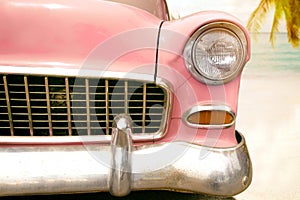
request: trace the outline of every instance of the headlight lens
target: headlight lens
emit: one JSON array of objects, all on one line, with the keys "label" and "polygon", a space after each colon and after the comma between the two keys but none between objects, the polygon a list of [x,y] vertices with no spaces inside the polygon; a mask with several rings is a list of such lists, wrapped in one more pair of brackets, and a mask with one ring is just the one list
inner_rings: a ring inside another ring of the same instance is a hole
[{"label": "headlight lens", "polygon": [[219,84],[228,82],[237,76],[242,69],[245,61],[246,53],[246,39],[242,31],[236,26],[230,23],[218,22],[219,23],[214,23],[204,26],[194,33],[188,42],[184,52],[186,59],[188,68],[197,79],[210,84]]}]

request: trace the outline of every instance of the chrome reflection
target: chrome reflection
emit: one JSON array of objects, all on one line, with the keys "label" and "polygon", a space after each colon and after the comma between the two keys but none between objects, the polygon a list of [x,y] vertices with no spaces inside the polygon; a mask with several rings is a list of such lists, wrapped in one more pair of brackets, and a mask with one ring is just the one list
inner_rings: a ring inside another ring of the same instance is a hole
[{"label": "chrome reflection", "polygon": [[[242,135],[236,132],[236,136],[238,143],[236,146],[228,148],[219,148],[207,147],[184,142],[173,142],[164,144],[152,145],[147,145],[135,148],[132,154],[132,160],[131,191],[144,190],[173,190],[186,192],[201,193],[224,196],[233,196],[243,191],[250,185],[252,178],[252,166],[245,141]],[[19,195],[48,194],[87,192],[107,192],[110,190],[108,182],[110,178],[110,166],[105,165],[103,162],[99,162],[88,152],[84,146],[78,145],[69,145],[65,146],[59,145],[54,146],[46,146],[3,148],[0,149],[0,160],[4,161],[0,166],[0,196]],[[157,163],[164,159],[169,159],[158,155],[156,161],[151,160],[145,161],[145,153],[150,154],[157,152],[159,148],[171,153],[175,149],[180,149],[184,150],[177,159],[165,166],[155,170]],[[111,149],[110,145],[91,145],[90,149],[109,158],[111,157]]]},{"label": "chrome reflection", "polygon": [[[105,79],[117,79],[130,81],[132,80],[139,81],[143,81],[144,85],[148,83],[153,83],[153,75],[132,73],[93,70],[67,69],[62,66],[33,67],[17,66],[0,66],[0,71],[8,75],[14,74],[15,75],[25,75],[23,74],[42,76],[42,75],[59,77],[61,78],[66,76],[84,78],[97,78],[101,77]],[[89,139],[84,136],[74,136],[66,138],[52,136],[53,134],[52,120],[49,116],[49,111],[51,107],[51,98],[48,94],[46,97],[47,106],[49,122],[49,133],[51,137],[44,138],[33,136],[29,137],[31,138],[20,137],[13,134],[13,129],[11,129],[11,135],[14,135],[13,139],[8,136],[1,136],[1,144],[51,144],[58,143],[56,144],[67,143],[79,143],[83,141],[94,142],[101,141],[104,143],[109,143],[112,137],[104,135],[98,136],[91,135]],[[159,128],[157,131],[150,134],[144,134],[136,133],[132,136],[134,141],[150,141],[161,138],[165,135],[167,130],[169,117],[171,109],[172,95],[171,91],[172,89],[171,85],[164,79],[157,79],[155,83],[158,86],[164,91],[165,98],[164,101],[165,106],[163,110],[161,123]],[[65,105],[68,109],[68,118],[70,118],[70,105]],[[45,77],[45,85],[48,90],[48,81]],[[70,125],[69,127],[69,136],[71,131]],[[66,78],[66,85],[70,85],[69,84]],[[145,125],[143,122],[143,129],[145,129]],[[110,127],[106,125],[106,129],[109,129]],[[66,90],[66,94],[71,92]],[[49,94],[49,90],[45,93]],[[57,62],[52,64],[58,64]],[[11,108],[8,106],[8,110]],[[13,122],[10,119],[9,122]],[[10,127],[13,127],[12,123]],[[145,96],[145,93],[142,94]],[[143,119],[146,117],[142,117]]]},{"label": "chrome reflection", "polygon": [[132,120],[128,115],[124,114],[120,114],[114,118],[112,135],[111,148],[111,165],[109,179],[109,192],[114,196],[125,196],[129,194],[131,190],[131,178],[132,180],[131,174],[132,174],[131,170],[132,160],[131,156],[132,150],[132,137],[131,139],[132,131]]}]

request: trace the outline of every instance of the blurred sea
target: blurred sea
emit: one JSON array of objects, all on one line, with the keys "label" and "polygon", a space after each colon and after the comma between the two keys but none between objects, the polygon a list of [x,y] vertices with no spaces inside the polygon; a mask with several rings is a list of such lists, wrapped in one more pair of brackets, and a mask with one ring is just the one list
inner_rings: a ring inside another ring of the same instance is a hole
[{"label": "blurred sea", "polygon": [[300,73],[300,47],[294,49],[288,41],[286,33],[282,33],[276,34],[276,38],[274,48],[269,40],[269,33],[261,33],[256,36],[256,39],[252,34],[251,41],[251,58],[245,69],[247,71],[255,74],[261,71],[270,71],[285,72]]}]

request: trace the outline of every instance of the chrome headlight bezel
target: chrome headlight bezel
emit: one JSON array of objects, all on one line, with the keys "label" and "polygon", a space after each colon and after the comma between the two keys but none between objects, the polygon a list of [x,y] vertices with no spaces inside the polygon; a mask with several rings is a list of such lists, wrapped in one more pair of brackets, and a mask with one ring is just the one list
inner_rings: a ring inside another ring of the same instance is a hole
[{"label": "chrome headlight bezel", "polygon": [[[201,27],[196,31],[195,31],[187,42],[183,54],[185,59],[185,63],[187,68],[193,76],[193,77],[202,82],[206,84],[218,85],[230,82],[240,74],[245,64],[247,55],[247,39],[242,29],[236,25],[232,23],[228,22],[212,22]],[[201,70],[201,66],[198,65],[195,59],[195,53],[197,46],[199,38],[208,34],[212,33],[214,31],[223,32],[227,34],[236,39],[236,41],[240,46],[240,51],[239,55],[238,60],[234,66],[230,74],[223,77],[217,78],[210,77]]]}]

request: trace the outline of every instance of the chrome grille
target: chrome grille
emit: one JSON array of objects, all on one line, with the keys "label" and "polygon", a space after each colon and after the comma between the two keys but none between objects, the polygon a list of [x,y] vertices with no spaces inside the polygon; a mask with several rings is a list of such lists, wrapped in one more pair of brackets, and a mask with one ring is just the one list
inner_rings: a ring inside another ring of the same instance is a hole
[{"label": "chrome grille", "polygon": [[165,89],[154,84],[128,80],[98,79],[94,78],[56,77],[50,77],[31,75],[0,75],[0,136],[65,136],[88,135],[107,135],[111,134],[112,121],[115,115],[122,113],[126,113],[130,115],[133,121],[133,130],[135,134],[154,134],[162,130],[166,114],[166,107],[167,97]]}]

